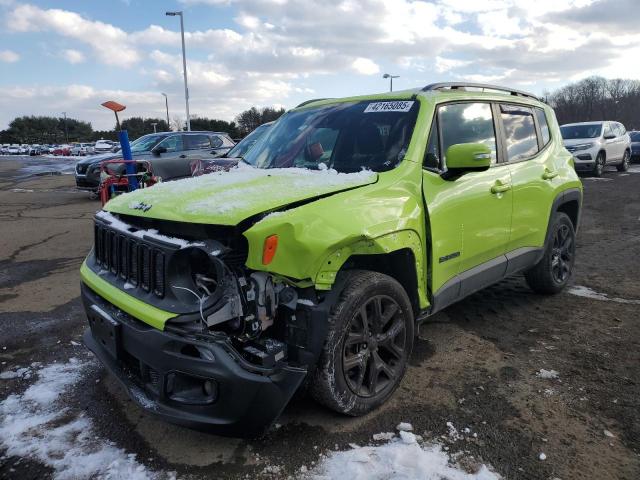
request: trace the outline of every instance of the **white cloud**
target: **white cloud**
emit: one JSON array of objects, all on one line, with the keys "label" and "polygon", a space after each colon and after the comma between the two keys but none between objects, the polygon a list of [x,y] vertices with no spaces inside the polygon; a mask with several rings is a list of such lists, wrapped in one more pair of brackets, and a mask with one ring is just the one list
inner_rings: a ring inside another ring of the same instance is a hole
[{"label": "white cloud", "polygon": [[20,59],[20,55],[19,55],[15,52],[12,50],[0,50],[0,62],[12,63],[16,62]]},{"label": "white cloud", "polygon": [[8,63],[12,63],[16,62],[20,59],[20,55],[15,52],[11,50],[4,50],[0,51],[0,61]]},{"label": "white cloud", "polygon": [[70,38],[90,46],[101,61],[110,65],[128,66],[136,62],[139,58],[139,53],[127,41],[127,33],[118,27],[102,22],[89,20],[74,12],[58,9],[51,9],[45,10],[29,4],[17,6],[6,17],[5,23],[8,30],[16,32],[51,31],[59,35]]},{"label": "white cloud", "polygon": [[85,61],[85,57],[83,53],[77,50],[73,49],[66,49],[61,52],[61,56],[68,62],[72,64],[76,64],[81,63]]},{"label": "white cloud", "polygon": [[376,63],[369,59],[360,57],[353,61],[352,66],[353,70],[357,73],[365,75],[371,75],[376,74],[380,72],[380,67]]}]

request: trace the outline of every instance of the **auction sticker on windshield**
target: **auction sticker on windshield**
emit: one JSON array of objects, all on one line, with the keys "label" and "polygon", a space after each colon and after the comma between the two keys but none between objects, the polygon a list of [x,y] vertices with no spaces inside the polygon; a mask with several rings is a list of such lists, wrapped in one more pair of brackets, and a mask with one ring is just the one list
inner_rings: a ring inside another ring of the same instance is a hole
[{"label": "auction sticker on windshield", "polygon": [[387,102],[376,102],[368,104],[363,113],[388,112],[408,112],[414,104],[414,101],[389,101]]}]

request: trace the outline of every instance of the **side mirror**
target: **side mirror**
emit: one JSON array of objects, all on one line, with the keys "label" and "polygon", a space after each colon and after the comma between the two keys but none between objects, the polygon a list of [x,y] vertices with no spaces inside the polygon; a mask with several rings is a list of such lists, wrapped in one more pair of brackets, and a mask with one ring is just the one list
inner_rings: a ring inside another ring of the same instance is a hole
[{"label": "side mirror", "polygon": [[490,167],[491,163],[491,150],[487,145],[480,143],[463,143],[451,145],[446,151],[446,165],[448,170],[484,170]]},{"label": "side mirror", "polygon": [[152,153],[157,156],[158,156],[162,153],[163,153],[167,152],[167,148],[162,146],[159,146],[152,149]]},{"label": "side mirror", "polygon": [[608,140],[616,138],[615,134],[611,133],[609,134],[605,134],[603,138],[606,140]]}]

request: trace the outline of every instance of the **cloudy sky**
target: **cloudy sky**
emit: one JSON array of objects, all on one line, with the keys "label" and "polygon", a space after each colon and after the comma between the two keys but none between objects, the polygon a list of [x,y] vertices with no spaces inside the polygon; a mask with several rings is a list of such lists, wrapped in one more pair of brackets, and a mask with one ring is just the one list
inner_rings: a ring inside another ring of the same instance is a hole
[{"label": "cloudy sky", "polygon": [[596,73],[608,77],[640,78],[640,36],[637,32],[638,0],[219,0],[85,0],[33,1],[0,0],[0,130],[17,115],[59,115],[63,110],[72,117],[91,121],[95,129],[112,128],[112,116],[98,105],[109,98],[127,104],[126,115],[164,117],[164,100],[160,92],[168,92],[171,117],[185,116],[178,17],[165,17],[166,10],[184,10],[192,114],[230,120],[249,106],[291,106],[310,98],[343,96],[383,91],[389,87],[381,75],[386,72],[400,75],[393,87],[412,88],[432,82],[464,79],[520,87],[538,93]]}]

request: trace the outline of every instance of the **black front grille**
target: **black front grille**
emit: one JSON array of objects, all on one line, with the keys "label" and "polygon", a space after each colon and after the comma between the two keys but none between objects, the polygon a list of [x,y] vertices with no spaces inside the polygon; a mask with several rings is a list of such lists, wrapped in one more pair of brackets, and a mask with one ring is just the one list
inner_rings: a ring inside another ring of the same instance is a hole
[{"label": "black front grille", "polygon": [[94,249],[96,262],[100,267],[127,282],[133,287],[139,287],[148,292],[153,292],[156,296],[163,298],[165,294],[166,276],[166,256],[160,249],[139,239],[96,223],[94,227],[95,242]]},{"label": "black front grille", "polygon": [[86,173],[88,169],[88,164],[77,164],[76,169],[77,173],[80,174],[86,174]]}]

